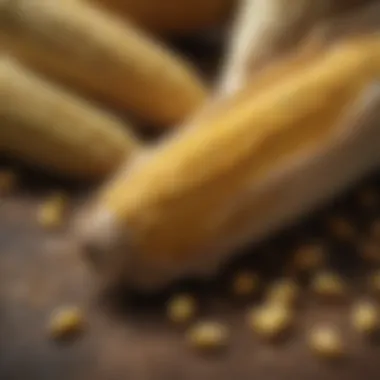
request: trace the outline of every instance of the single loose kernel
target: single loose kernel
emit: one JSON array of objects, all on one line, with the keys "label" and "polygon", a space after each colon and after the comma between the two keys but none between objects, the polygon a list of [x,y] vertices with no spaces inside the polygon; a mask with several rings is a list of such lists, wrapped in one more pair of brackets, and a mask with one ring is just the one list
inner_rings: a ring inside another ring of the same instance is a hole
[{"label": "single loose kernel", "polygon": [[374,333],[379,330],[379,313],[378,309],[375,304],[369,301],[362,301],[354,305],[352,312],[352,323],[355,329],[361,333],[369,335]]},{"label": "single loose kernel", "polygon": [[14,189],[16,185],[17,181],[17,177],[15,173],[13,171],[4,169],[0,171],[0,195],[2,196],[10,194]]},{"label": "single loose kernel", "polygon": [[298,299],[300,294],[300,290],[297,284],[293,280],[289,279],[281,279],[283,280],[278,280],[269,287],[267,294],[267,302],[272,303],[277,303],[282,304],[286,306],[291,306],[295,304]]},{"label": "single loose kernel", "polygon": [[81,332],[84,326],[84,317],[82,312],[79,308],[75,307],[64,307],[54,311],[51,317],[49,324],[49,330],[50,336],[54,339],[58,340],[63,339],[74,336]]},{"label": "single loose kernel", "polygon": [[232,281],[232,291],[235,296],[240,297],[246,297],[256,293],[259,288],[260,284],[260,280],[257,274],[248,271],[244,272],[237,273],[234,277]]},{"label": "single loose kernel", "polygon": [[316,269],[322,266],[324,262],[325,257],[325,250],[323,246],[315,244],[316,245],[305,245],[298,248],[294,253],[293,260],[293,264],[295,269],[300,272],[308,272]]},{"label": "single loose kernel", "polygon": [[50,229],[56,228],[61,226],[64,221],[64,215],[66,210],[67,202],[66,197],[62,194],[55,194],[42,204],[38,212],[38,221],[41,226],[45,228]]},{"label": "single loose kernel", "polygon": [[344,242],[350,242],[355,240],[357,236],[357,232],[355,228],[351,223],[350,221],[342,217],[332,217],[328,222],[328,224],[329,230],[332,236],[337,239]]},{"label": "single loose kernel", "polygon": [[265,304],[260,307],[251,310],[248,315],[248,326],[259,336],[267,340],[273,340],[282,336],[292,325],[294,317],[292,311],[287,307],[281,304]]},{"label": "single loose kernel", "polygon": [[212,351],[220,349],[225,347],[229,340],[229,332],[228,328],[224,325],[220,323],[216,322],[198,322],[197,324],[191,327],[188,331],[186,335],[187,340],[189,345],[196,349],[204,351]]},{"label": "single loose kernel", "polygon": [[340,334],[338,330],[332,326],[318,326],[311,329],[308,338],[308,343],[311,350],[317,355],[324,358],[329,359],[334,359],[341,358],[344,353],[344,347],[342,339]]},{"label": "single loose kernel", "polygon": [[347,290],[346,285],[340,276],[336,274],[327,272],[323,272],[316,274],[312,280],[311,284],[311,288],[314,293],[319,296],[323,299],[338,299],[342,298],[347,294]]},{"label": "single loose kernel", "polygon": [[182,324],[187,323],[193,319],[197,311],[197,303],[194,297],[184,294],[182,295],[178,295],[169,300],[167,307],[167,315],[171,322],[178,324]]}]

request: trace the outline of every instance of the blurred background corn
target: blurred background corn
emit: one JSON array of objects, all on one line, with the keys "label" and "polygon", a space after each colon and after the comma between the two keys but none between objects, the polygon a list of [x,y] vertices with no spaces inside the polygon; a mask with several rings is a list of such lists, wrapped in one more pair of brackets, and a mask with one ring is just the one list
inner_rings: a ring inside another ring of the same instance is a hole
[{"label": "blurred background corn", "polygon": [[193,67],[167,48],[144,35],[132,26],[92,5],[80,0],[21,0],[0,2],[0,41],[2,48],[10,52],[33,68],[80,91],[119,109],[128,110],[154,125],[166,126],[178,123],[202,104],[206,94],[205,86]]},{"label": "blurred background corn", "polygon": [[38,166],[58,175],[86,180],[91,179],[100,179],[112,172],[115,168],[138,148],[138,144],[134,137],[128,133],[127,125],[97,108],[57,87],[47,84],[43,79],[24,68],[14,58],[0,57],[0,153],[20,159],[31,165]]},{"label": "blurred background corn", "polygon": [[143,27],[158,33],[170,35],[186,34],[222,25],[228,19],[235,7],[237,0],[136,0],[87,0],[90,2],[99,4],[116,13],[127,16]]}]

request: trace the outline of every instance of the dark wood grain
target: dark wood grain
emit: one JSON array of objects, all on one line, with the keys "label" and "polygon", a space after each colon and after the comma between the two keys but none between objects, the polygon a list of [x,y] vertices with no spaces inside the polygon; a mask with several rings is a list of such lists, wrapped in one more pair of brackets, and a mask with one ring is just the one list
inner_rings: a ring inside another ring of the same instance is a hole
[{"label": "dark wood grain", "polygon": [[[232,341],[227,351],[214,357],[206,357],[190,350],[185,344],[183,331],[176,329],[165,320],[163,304],[170,292],[148,298],[116,294],[107,297],[97,291],[90,273],[80,258],[79,252],[67,231],[45,232],[36,223],[36,209],[55,183],[41,186],[42,193],[25,179],[22,190],[1,200],[0,211],[0,380],[39,379],[91,380],[222,379],[247,379],[258,378],[263,380],[294,379],[376,379],[380,378],[379,347],[362,341],[349,327],[347,312],[349,305],[321,306],[304,296],[304,302],[299,312],[296,327],[289,340],[277,346],[264,344],[254,337],[244,323],[247,304],[234,302],[225,291],[230,268],[251,266],[269,275],[280,276],[287,249],[299,241],[324,236],[323,215],[347,214],[360,229],[377,215],[377,209],[363,210],[355,205],[355,193],[335,202],[313,218],[305,221],[257,249],[257,254],[250,254],[233,264],[219,278],[209,284],[179,284],[175,290],[183,288],[192,289],[203,303],[202,312],[204,316],[225,322],[231,329]],[[346,360],[333,366],[322,362],[311,355],[305,346],[305,336],[311,324],[319,320],[336,322],[344,332],[348,352]],[[81,306],[86,313],[87,323],[84,334],[74,341],[59,344],[50,340],[47,330],[49,317],[54,308],[67,304]],[[368,269],[351,261],[348,247],[339,246],[332,256],[332,265],[336,265],[347,275],[354,290],[353,297],[359,292],[357,282]],[[370,187],[378,189],[375,176]]]}]

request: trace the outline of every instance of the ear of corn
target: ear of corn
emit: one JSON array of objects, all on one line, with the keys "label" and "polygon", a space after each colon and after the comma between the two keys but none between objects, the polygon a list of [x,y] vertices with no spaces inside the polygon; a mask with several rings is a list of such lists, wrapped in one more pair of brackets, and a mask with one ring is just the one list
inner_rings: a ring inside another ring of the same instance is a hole
[{"label": "ear of corn", "polygon": [[[302,190],[301,174],[288,188],[286,179],[290,169],[296,169],[316,153],[327,147],[346,133],[341,120],[373,81],[379,67],[372,66],[379,51],[379,40],[370,38],[346,42],[333,48],[327,54],[317,58],[295,73],[263,88],[260,92],[226,109],[221,113],[198,123],[197,127],[180,132],[157,148],[144,162],[117,176],[104,188],[97,199],[94,213],[107,215],[115,226],[124,232],[120,237],[121,242],[127,235],[127,243],[138,255],[139,259],[175,267],[186,266],[195,262],[207,262],[209,257],[225,250],[229,251],[248,239],[257,239],[270,229],[288,222],[291,216],[320,198],[320,194],[313,192],[312,185],[324,178],[325,165],[309,173],[307,186]],[[344,171],[344,181],[355,179],[363,169],[379,163],[379,157],[374,157],[371,149],[349,170]],[[332,177],[329,187],[322,188],[326,197],[339,187],[342,176]],[[311,194],[298,204],[294,189],[301,194]],[[340,147],[332,160],[338,163],[342,154]],[[278,178],[282,181],[282,188],[278,189]],[[285,214],[282,208],[290,204]],[[126,250],[120,250],[119,254],[124,255]]]},{"label": "ear of corn", "polygon": [[0,41],[3,47],[32,67],[87,94],[119,108],[130,110],[146,120],[159,125],[167,125],[180,122],[203,102],[205,95],[205,86],[189,64],[164,47],[151,40],[126,22],[124,23],[99,9],[79,0],[19,0],[0,3]]},{"label": "ear of corn", "polygon": [[318,43],[327,44],[337,39],[360,34],[378,31],[380,6],[376,1],[369,0],[361,1],[339,1],[323,0],[316,2],[311,2],[307,0],[296,0],[291,3],[285,0],[241,0],[232,31],[232,35],[228,45],[219,86],[219,93],[223,96],[234,94],[245,86],[246,81],[259,72],[274,59],[284,54],[303,42],[305,36],[312,35]]},{"label": "ear of corn", "polygon": [[233,6],[237,1],[233,0],[140,0],[89,0],[90,2],[97,3],[112,11],[129,17],[145,28],[161,33],[170,34],[187,33],[219,25],[224,22],[232,10]]},{"label": "ear of corn", "polygon": [[326,6],[326,0],[311,4],[308,0],[295,0],[290,5],[287,1],[279,0],[241,0],[240,3],[226,55],[220,85],[220,92],[224,95],[231,95],[243,88],[246,80],[259,68],[298,44]]},{"label": "ear of corn", "polygon": [[103,177],[111,172],[137,149],[138,145],[133,136],[129,135],[126,126],[117,119],[99,110],[87,103],[65,92],[60,88],[51,86],[36,75],[28,71],[11,58],[1,57],[0,62],[0,152],[23,160],[30,164],[39,166],[57,174],[84,179],[97,179]]}]

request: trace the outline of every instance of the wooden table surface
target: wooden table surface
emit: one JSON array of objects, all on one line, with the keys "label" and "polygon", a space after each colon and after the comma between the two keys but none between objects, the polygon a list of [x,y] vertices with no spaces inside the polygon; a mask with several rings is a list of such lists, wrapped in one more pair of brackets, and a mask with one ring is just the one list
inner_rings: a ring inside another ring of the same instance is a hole
[{"label": "wooden table surface", "polygon": [[[377,215],[377,207],[363,210],[355,204],[356,194],[345,197],[317,215],[253,250],[257,253],[251,253],[229,266],[224,274],[208,284],[179,284],[163,294],[149,297],[114,293],[107,295],[97,291],[92,277],[65,229],[54,232],[44,231],[35,220],[38,206],[57,185],[53,183],[40,188],[31,186],[21,175],[23,182],[20,186],[21,190],[2,200],[0,208],[0,380],[47,379],[151,380],[160,379],[248,379],[257,378],[265,380],[292,379],[364,379],[378,379],[380,375],[380,348],[363,340],[350,328],[347,313],[350,304],[320,305],[305,293],[297,319],[295,330],[286,341],[278,345],[265,344],[254,337],[245,324],[246,308],[254,302],[237,302],[228,293],[228,279],[234,268],[251,267],[263,274],[278,277],[283,271],[286,254],[295,244],[321,238],[325,241],[324,222],[326,215],[345,215],[361,230]],[[167,296],[179,290],[193,290],[201,302],[203,317],[219,320],[231,328],[231,343],[226,351],[213,357],[205,356],[190,349],[184,342],[184,332],[172,326],[165,318],[164,306]],[[311,324],[318,321],[331,321],[342,329],[347,346],[347,359],[332,366],[314,357],[306,347],[305,338]],[[49,336],[47,326],[52,310],[63,305],[81,306],[86,314],[86,327],[84,333],[74,341],[62,343],[53,342]],[[374,267],[358,264],[350,246],[331,244],[331,264],[347,276],[352,287],[352,299],[364,293],[360,288],[364,276]],[[379,190],[374,176],[370,188]]]},{"label": "wooden table surface", "polygon": [[[50,192],[56,189],[65,189],[75,201],[78,192],[62,184],[34,175],[20,173],[20,188],[0,201],[0,380],[7,380],[203,380],[259,379],[263,380],[328,379],[356,380],[361,378],[369,380],[380,378],[380,347],[359,337],[349,325],[348,312],[350,303],[334,305],[320,305],[305,290],[294,330],[288,339],[281,344],[271,345],[259,341],[245,324],[246,309],[253,301],[237,302],[228,293],[228,281],[235,268],[252,268],[267,278],[283,276],[287,255],[296,244],[317,240],[328,244],[331,252],[330,265],[346,275],[351,288],[350,298],[355,299],[365,294],[363,282],[367,274],[374,268],[374,264],[366,265],[356,257],[352,244],[338,244],[330,239],[326,226],[326,215],[342,215],[350,220],[359,231],[365,232],[369,222],[379,216],[379,205],[364,206],[359,203],[356,191],[341,197],[316,215],[258,247],[251,248],[246,256],[228,266],[224,274],[207,284],[191,283],[179,284],[160,295],[145,297],[123,293],[106,295],[97,291],[91,274],[80,258],[80,253],[66,229],[54,232],[44,231],[35,220],[38,206]],[[170,294],[180,290],[194,291],[202,305],[201,316],[224,322],[231,330],[231,343],[226,351],[211,357],[193,351],[184,343],[184,331],[174,327],[165,318],[164,302]],[[336,323],[342,331],[347,350],[347,357],[339,363],[329,364],[313,356],[306,347],[305,339],[311,325],[319,321]],[[47,327],[53,309],[64,305],[74,305],[83,308],[86,316],[85,332],[73,342],[59,343],[50,340]],[[375,174],[359,188],[369,188],[379,194],[379,175]]]}]

